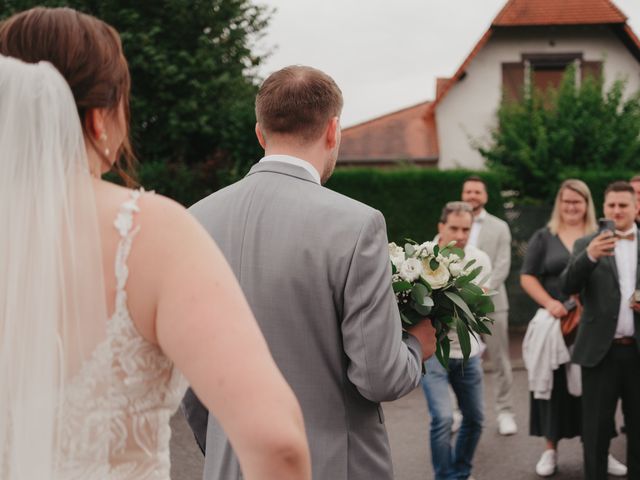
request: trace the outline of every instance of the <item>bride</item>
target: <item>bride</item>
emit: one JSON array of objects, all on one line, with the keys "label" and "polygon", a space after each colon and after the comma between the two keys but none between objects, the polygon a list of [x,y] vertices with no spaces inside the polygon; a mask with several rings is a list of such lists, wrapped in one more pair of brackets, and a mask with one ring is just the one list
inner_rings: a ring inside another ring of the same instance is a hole
[{"label": "bride", "polygon": [[162,196],[131,190],[103,181],[99,176],[116,164],[127,143],[129,76],[117,33],[103,22],[72,10],[39,8],[18,14],[0,25],[0,52],[31,63],[0,55],[0,378],[0,478],[12,480],[55,479],[169,479],[169,419],[178,406],[188,381],[229,433],[247,479],[310,479],[309,457],[301,413],[296,400],[277,369],[233,274],[211,239],[181,206]]}]

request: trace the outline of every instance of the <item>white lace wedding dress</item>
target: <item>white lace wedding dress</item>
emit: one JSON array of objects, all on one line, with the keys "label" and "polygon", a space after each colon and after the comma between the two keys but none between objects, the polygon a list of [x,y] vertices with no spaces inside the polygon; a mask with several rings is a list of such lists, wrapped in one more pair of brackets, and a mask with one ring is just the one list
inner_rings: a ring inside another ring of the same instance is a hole
[{"label": "white lace wedding dress", "polygon": [[56,478],[67,480],[73,479],[146,480],[168,480],[170,476],[169,442],[171,433],[169,424],[170,418],[176,410],[187,387],[186,381],[160,349],[147,341],[136,331],[127,308],[127,294],[125,289],[128,276],[127,258],[139,226],[134,228],[134,213],[139,211],[137,203],[141,191],[132,191],[130,199],[122,205],[114,224],[121,236],[115,260],[115,271],[117,281],[115,311],[109,322],[106,340],[100,344],[65,391],[65,414],[60,434],[61,450]]}]

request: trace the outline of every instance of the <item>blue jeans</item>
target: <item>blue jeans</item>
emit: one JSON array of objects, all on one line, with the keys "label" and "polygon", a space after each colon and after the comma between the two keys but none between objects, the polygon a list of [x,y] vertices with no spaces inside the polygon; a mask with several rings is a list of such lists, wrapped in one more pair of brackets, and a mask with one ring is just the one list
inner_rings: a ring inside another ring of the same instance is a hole
[{"label": "blue jeans", "polygon": [[[422,386],[426,397],[431,418],[430,436],[432,460],[436,480],[466,480],[471,473],[473,456],[481,435],[483,420],[483,394],[482,371],[480,357],[478,355],[468,359],[464,368],[462,359],[449,359],[449,373],[440,364],[434,355],[425,364],[427,373],[422,379]],[[453,408],[449,391],[450,384],[456,396],[463,418],[454,447],[452,445]]]}]

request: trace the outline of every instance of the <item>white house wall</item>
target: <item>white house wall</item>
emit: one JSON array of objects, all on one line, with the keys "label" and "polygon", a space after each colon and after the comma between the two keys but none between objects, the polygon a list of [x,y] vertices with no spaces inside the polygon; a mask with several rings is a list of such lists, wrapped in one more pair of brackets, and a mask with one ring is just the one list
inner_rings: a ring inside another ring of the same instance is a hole
[{"label": "white house wall", "polygon": [[496,115],[502,93],[502,62],[520,62],[523,54],[555,53],[582,53],[584,61],[604,61],[605,89],[617,78],[624,77],[628,79],[627,94],[640,89],[640,65],[614,33],[605,27],[576,27],[557,30],[549,29],[524,28],[516,30],[495,32],[485,46],[471,62],[466,71],[466,76],[453,86],[437,107],[436,114],[440,152],[439,167],[443,169],[460,168],[481,169],[484,165],[484,159],[471,144],[479,142],[486,146],[490,140],[490,131],[497,124]]}]

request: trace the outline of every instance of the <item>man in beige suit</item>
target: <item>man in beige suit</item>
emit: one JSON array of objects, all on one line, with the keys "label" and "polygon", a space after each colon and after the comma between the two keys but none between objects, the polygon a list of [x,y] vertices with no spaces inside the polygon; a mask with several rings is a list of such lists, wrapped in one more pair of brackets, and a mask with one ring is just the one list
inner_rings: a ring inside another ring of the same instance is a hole
[{"label": "man in beige suit", "polygon": [[514,419],[511,389],[512,385],[512,372],[509,351],[508,324],[508,312],[509,308],[507,294],[504,283],[509,274],[511,261],[511,236],[509,228],[506,222],[488,213],[484,208],[488,200],[488,195],[486,185],[480,177],[473,176],[466,179],[462,189],[462,200],[472,205],[474,216],[474,220],[469,240],[469,244],[478,248],[488,254],[493,268],[491,279],[487,287],[498,292],[494,298],[495,312],[490,316],[494,321],[492,328],[492,335],[485,337],[490,357],[495,370],[496,390],[495,410],[497,415],[498,428],[500,435],[511,435],[517,433],[517,426]]},{"label": "man in beige suit", "polygon": [[[297,66],[283,69],[266,78],[256,98],[256,134],[266,154],[242,180],[198,202],[190,210],[215,239],[235,273],[255,315],[276,362],[301,403],[311,452],[313,478],[320,480],[392,480],[393,474],[390,451],[380,402],[397,399],[413,390],[421,381],[422,360],[435,352],[435,332],[429,321],[424,321],[403,337],[398,309],[391,286],[391,269],[384,217],[379,211],[323,187],[335,166],[340,140],[341,91],[329,76],[313,68]],[[197,414],[201,407],[193,396],[186,396],[184,406],[190,424],[202,446],[206,432],[205,480],[240,480],[242,476],[233,450],[215,417]]]}]

